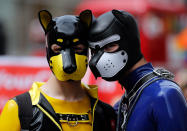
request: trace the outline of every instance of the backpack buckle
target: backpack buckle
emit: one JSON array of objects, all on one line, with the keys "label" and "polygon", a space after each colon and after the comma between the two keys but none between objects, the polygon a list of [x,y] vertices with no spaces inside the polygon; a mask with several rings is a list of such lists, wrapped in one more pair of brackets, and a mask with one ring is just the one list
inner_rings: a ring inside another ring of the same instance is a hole
[{"label": "backpack buckle", "polygon": [[156,68],[152,71],[158,76],[163,77],[167,79],[173,80],[174,78],[174,74],[163,68]]},{"label": "backpack buckle", "polygon": [[68,116],[67,119],[67,124],[72,127],[75,127],[78,123],[78,118],[76,117],[73,118],[73,124],[72,122],[72,118]]}]

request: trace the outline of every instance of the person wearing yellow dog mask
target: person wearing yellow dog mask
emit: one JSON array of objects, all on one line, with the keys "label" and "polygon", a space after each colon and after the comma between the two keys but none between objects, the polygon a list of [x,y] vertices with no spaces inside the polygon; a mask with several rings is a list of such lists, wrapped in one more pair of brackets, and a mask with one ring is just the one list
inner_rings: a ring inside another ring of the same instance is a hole
[{"label": "person wearing yellow dog mask", "polygon": [[45,10],[39,11],[39,20],[45,32],[46,38],[46,46],[47,58],[51,71],[53,72],[52,75],[46,83],[34,82],[31,89],[25,93],[15,97],[7,102],[0,117],[0,131],[7,131],[63,131],[110,131],[115,130],[116,116],[115,112],[112,107],[98,100],[97,93],[97,87],[92,85],[91,87],[80,82],[86,72],[87,66],[87,62],[88,44],[86,40],[88,30],[93,21],[92,12],[89,10],[82,11],[79,16],[68,15],[57,17],[53,19],[51,14]]}]

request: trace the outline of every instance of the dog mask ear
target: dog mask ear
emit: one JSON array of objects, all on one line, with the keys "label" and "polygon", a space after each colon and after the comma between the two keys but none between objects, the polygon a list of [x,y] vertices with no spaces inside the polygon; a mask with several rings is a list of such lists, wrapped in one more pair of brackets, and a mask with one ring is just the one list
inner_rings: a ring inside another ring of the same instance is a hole
[{"label": "dog mask ear", "polygon": [[129,20],[127,16],[128,15],[130,14],[125,14],[125,15],[121,12],[118,10],[114,10],[116,9],[112,10],[113,15],[122,23],[126,25],[127,22],[128,24],[127,20]]},{"label": "dog mask ear", "polygon": [[46,10],[41,10],[38,14],[39,19],[40,23],[42,26],[46,34],[47,32],[48,29],[47,28],[49,24],[52,20],[52,17],[51,13]]},{"label": "dog mask ear", "polygon": [[93,22],[95,18],[94,17],[91,10],[85,10],[81,12],[79,16],[80,20],[85,24],[87,24],[85,25],[89,28]]},{"label": "dog mask ear", "polygon": [[114,15],[121,23],[122,24],[125,26],[126,30],[127,30],[130,32],[126,34],[130,34],[132,37],[132,33],[133,34],[137,36],[139,36],[139,33],[138,26],[134,17],[135,16],[133,16],[129,13],[124,11],[116,10],[112,10],[112,12]]}]

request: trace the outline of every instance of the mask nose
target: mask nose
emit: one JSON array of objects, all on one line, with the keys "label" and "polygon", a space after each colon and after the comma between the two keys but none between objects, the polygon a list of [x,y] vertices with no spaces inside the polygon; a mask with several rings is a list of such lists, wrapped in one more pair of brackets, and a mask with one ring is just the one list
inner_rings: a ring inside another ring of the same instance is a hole
[{"label": "mask nose", "polygon": [[95,55],[91,57],[89,64],[89,66],[95,77],[96,78],[101,76],[96,66],[100,58],[103,54],[105,52],[101,51],[99,51],[95,54],[93,54]]},{"label": "mask nose", "polygon": [[70,74],[74,72],[75,72],[75,71],[77,68],[76,64],[75,55],[74,51],[73,51],[69,48],[67,48],[61,51],[63,64],[63,68],[64,72]]}]

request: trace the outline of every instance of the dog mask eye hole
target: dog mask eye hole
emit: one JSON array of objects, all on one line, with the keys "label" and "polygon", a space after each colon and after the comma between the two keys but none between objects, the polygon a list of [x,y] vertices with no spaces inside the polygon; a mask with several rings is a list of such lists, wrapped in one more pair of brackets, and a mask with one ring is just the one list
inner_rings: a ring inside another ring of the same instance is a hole
[{"label": "dog mask eye hole", "polygon": [[110,43],[112,44],[107,44],[107,45],[103,47],[105,52],[110,52],[108,53],[113,52],[114,52],[118,50],[119,49],[119,45],[115,43]]},{"label": "dog mask eye hole", "polygon": [[78,45],[74,45],[73,48],[76,54],[77,53],[83,53],[81,52],[85,51],[86,48],[88,48],[84,45],[82,44],[76,44]]},{"label": "dog mask eye hole", "polygon": [[61,47],[60,46],[56,44],[52,44],[51,47],[52,51],[55,53],[60,53],[61,49]]}]

